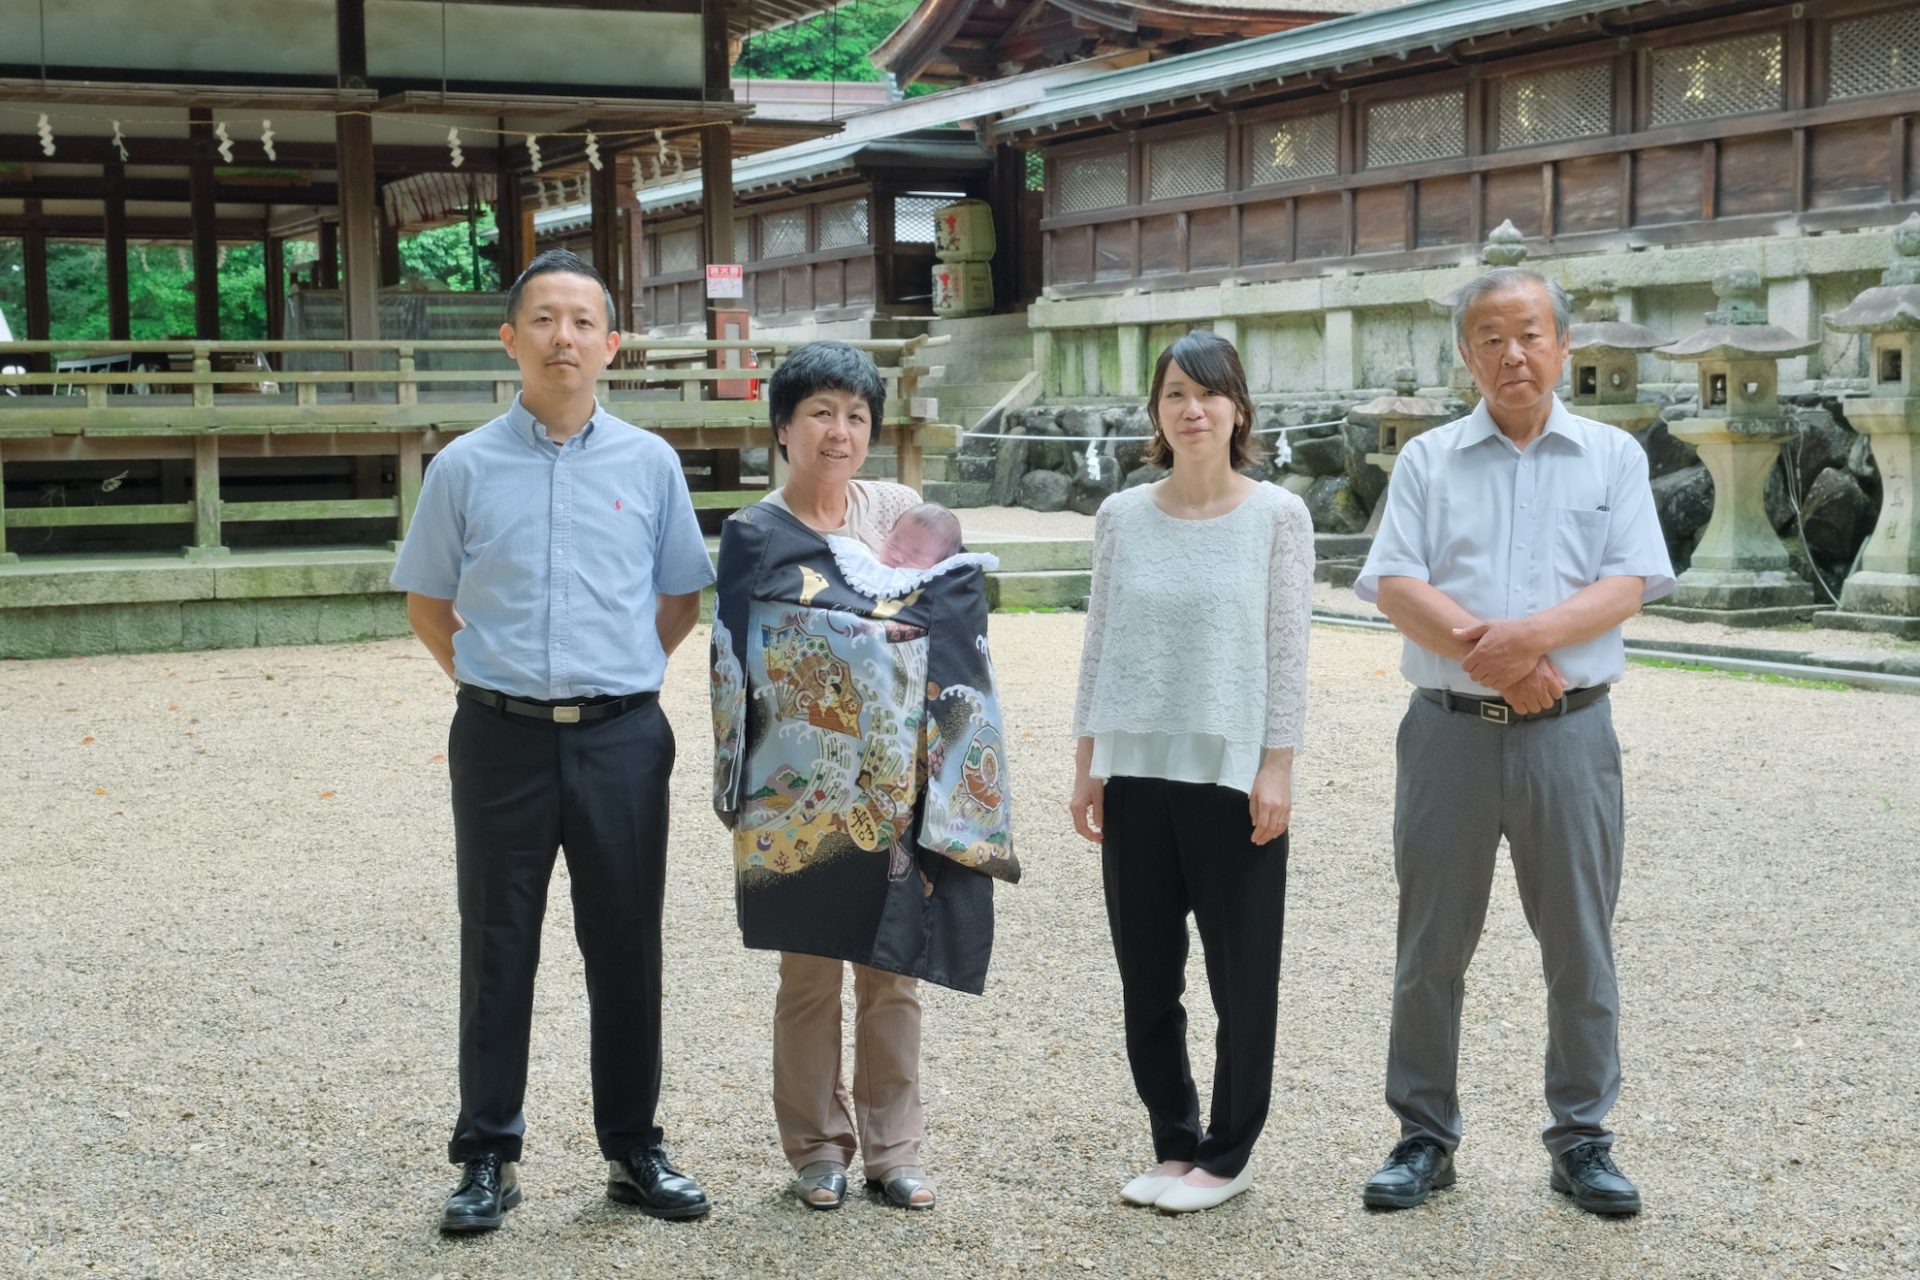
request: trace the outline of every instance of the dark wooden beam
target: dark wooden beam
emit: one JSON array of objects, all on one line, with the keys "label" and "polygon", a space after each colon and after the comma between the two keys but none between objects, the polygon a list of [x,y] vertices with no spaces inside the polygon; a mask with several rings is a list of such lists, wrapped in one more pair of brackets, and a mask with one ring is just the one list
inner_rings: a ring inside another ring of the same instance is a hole
[{"label": "dark wooden beam", "polygon": [[379,265],[379,283],[382,288],[398,286],[401,282],[402,271],[397,231],[390,219],[383,201],[377,207]]},{"label": "dark wooden beam", "polygon": [[[38,234],[61,240],[95,242],[103,240],[103,227],[100,217],[25,212],[17,214],[0,214],[0,235],[23,237]],[[131,216],[127,218],[127,235],[135,240],[191,243],[193,221],[186,217]],[[265,236],[265,219],[229,219],[217,220],[214,225],[217,241],[234,243],[255,241]],[[38,202],[27,200],[26,205],[35,206]]]},{"label": "dark wooden beam", "polygon": [[[221,181],[216,171],[212,177],[217,199],[230,203],[313,205],[332,208],[337,203],[337,188],[330,184],[296,187],[261,186]],[[0,188],[10,197],[32,196],[47,200],[100,200],[102,191],[101,180],[81,177],[34,178],[22,183],[10,183]],[[163,179],[121,179],[119,188],[123,199],[145,202],[191,204],[192,182]]]},{"label": "dark wooden beam", "polygon": [[126,195],[124,189],[124,166],[112,164],[107,166],[104,176],[105,212],[104,237],[107,308],[110,340],[126,340],[131,338]]},{"label": "dark wooden beam", "polygon": [[[282,238],[269,234],[264,239],[264,295],[268,341],[284,340],[286,284],[285,242]],[[275,361],[274,368],[279,369],[281,356],[276,353],[269,358]]]},{"label": "dark wooden beam", "polygon": [[335,0],[338,85],[342,88],[364,88],[367,82],[367,43],[364,0]]},{"label": "dark wooden beam", "polygon": [[[288,170],[290,177],[302,171],[335,169],[337,161],[334,143],[276,142],[277,162],[266,162],[263,153],[256,153],[257,143],[236,136],[236,163],[247,163],[252,167],[280,167]],[[445,146],[381,144],[374,153],[377,170],[400,176],[423,171],[447,170],[450,154]],[[192,143],[187,139],[126,137],[130,163],[144,165],[189,165],[192,158]],[[59,159],[62,163],[101,164],[119,162],[118,152],[109,139],[59,135]],[[0,161],[30,163],[45,161],[37,139],[30,130],[24,134],[0,133]],[[466,149],[462,172],[496,172],[499,166],[494,151],[473,147]]]},{"label": "dark wooden beam", "polygon": [[732,165],[730,129],[723,125],[702,128],[701,168],[702,172],[703,239],[707,264],[734,262]]},{"label": "dark wooden beam", "polygon": [[732,101],[729,38],[726,0],[701,0],[703,59],[703,99],[710,101]]},{"label": "dark wooden beam", "polygon": [[522,207],[523,203],[517,180],[503,175],[497,183],[493,209],[497,233],[496,258],[503,288],[510,285],[525,263],[521,238]]},{"label": "dark wooden beam", "polygon": [[[48,262],[47,237],[44,232],[29,231],[22,238],[26,317],[25,339],[29,341],[51,341],[50,294],[48,284]],[[50,359],[43,355],[29,356],[28,367],[35,372],[51,372]],[[40,201],[28,200],[23,203],[24,212],[31,218],[42,213]]]},{"label": "dark wooden beam", "polygon": [[620,211],[618,201],[618,174],[614,164],[608,161],[600,170],[589,170],[589,192],[591,215],[591,259],[616,299],[616,319],[628,295],[628,288],[620,270]]},{"label": "dark wooden beam", "polygon": [[192,225],[192,253],[195,299],[195,336],[204,339],[218,339],[220,334],[219,285],[218,280],[219,248],[216,230],[216,192],[213,172],[215,156],[212,114],[209,109],[195,108],[190,113],[190,135],[196,150],[190,168],[190,214]]},{"label": "dark wooden beam", "polygon": [[328,220],[320,223],[317,238],[317,284],[322,289],[335,290],[339,289],[339,230],[337,221]]},{"label": "dark wooden beam", "polygon": [[[379,339],[378,305],[380,259],[377,238],[377,201],[372,160],[372,120],[366,116],[344,114],[336,117],[336,135],[340,159],[339,183],[340,193],[341,282],[345,336],[349,341]],[[353,368],[372,367],[373,353],[356,353]],[[355,384],[355,397],[372,396],[373,386]]]}]

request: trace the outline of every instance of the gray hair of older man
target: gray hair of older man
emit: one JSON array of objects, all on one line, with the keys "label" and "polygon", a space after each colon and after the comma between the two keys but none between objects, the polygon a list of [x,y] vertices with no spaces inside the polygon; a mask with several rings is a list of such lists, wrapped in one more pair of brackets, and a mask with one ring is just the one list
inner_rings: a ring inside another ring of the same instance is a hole
[{"label": "gray hair of older man", "polygon": [[1453,303],[1452,324],[1456,345],[1464,348],[1466,344],[1465,326],[1468,312],[1477,301],[1489,295],[1537,284],[1544,288],[1552,304],[1556,340],[1564,340],[1569,332],[1571,317],[1571,300],[1562,286],[1531,269],[1510,266],[1493,268],[1462,287]]}]

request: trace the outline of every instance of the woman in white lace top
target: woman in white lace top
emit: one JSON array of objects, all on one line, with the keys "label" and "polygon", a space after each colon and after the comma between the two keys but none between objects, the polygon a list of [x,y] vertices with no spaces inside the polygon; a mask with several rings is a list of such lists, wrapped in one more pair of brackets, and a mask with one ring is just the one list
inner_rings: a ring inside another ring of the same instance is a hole
[{"label": "woman in white lace top", "polygon": [[[1136,1086],[1149,1113],[1156,1165],[1123,1188],[1126,1200],[1177,1212],[1213,1207],[1249,1186],[1251,1151],[1266,1118],[1271,1092],[1294,753],[1302,744],[1314,553],[1311,521],[1299,497],[1239,473],[1254,458],[1253,407],[1235,348],[1210,332],[1195,330],[1160,355],[1148,405],[1155,432],[1147,458],[1172,470],[1163,480],[1109,497],[1096,518],[1093,576],[1073,727],[1077,742],[1075,785],[1068,805],[1077,831],[1102,845],[1106,904],[1122,980],[1126,1045]],[[1183,991],[1189,911],[1196,918],[1220,1029],[1210,1119],[1203,1130],[1187,1054]]]}]

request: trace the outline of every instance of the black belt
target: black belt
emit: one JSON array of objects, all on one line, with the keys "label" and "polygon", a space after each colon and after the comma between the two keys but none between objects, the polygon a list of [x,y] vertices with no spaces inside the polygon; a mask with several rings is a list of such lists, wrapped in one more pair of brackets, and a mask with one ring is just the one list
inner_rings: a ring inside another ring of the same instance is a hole
[{"label": "black belt", "polygon": [[1437,689],[1420,688],[1416,690],[1419,695],[1451,712],[1474,714],[1484,720],[1498,724],[1505,724],[1563,716],[1591,704],[1607,694],[1611,686],[1603,684],[1565,692],[1553,707],[1537,713],[1522,714],[1498,697],[1489,698]]},{"label": "black belt", "polygon": [[462,682],[457,685],[458,696],[491,709],[536,719],[565,724],[604,719],[657,700],[657,691],[653,691],[590,699],[575,703],[549,703],[516,699],[495,691]]}]

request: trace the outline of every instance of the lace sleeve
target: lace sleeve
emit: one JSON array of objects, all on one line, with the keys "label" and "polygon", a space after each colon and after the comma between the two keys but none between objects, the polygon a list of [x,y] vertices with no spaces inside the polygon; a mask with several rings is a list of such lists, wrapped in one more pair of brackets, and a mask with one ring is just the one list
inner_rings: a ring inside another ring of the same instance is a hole
[{"label": "lace sleeve", "polygon": [[1268,689],[1264,746],[1271,748],[1292,747],[1297,753],[1303,748],[1307,695],[1307,661],[1313,594],[1315,551],[1311,519],[1303,502],[1290,493],[1276,523],[1269,567],[1269,606],[1267,612]]},{"label": "lace sleeve", "polygon": [[1100,660],[1104,650],[1108,604],[1112,594],[1113,530],[1112,498],[1096,509],[1090,591],[1083,633],[1083,644],[1071,735],[1076,739],[1087,736]]},{"label": "lace sleeve", "polygon": [[876,536],[883,541],[902,514],[923,502],[921,495],[911,487],[892,482],[880,481],[865,481],[865,485],[870,504],[869,524]]}]

